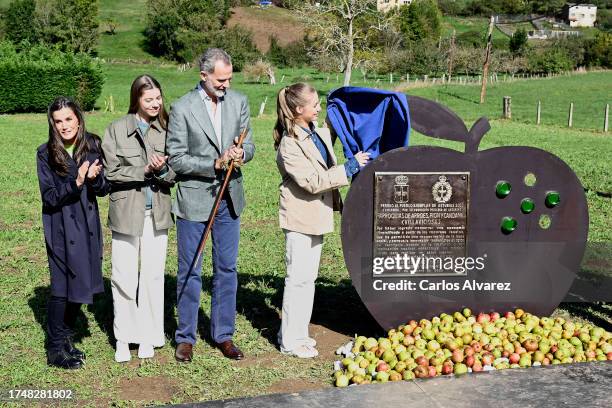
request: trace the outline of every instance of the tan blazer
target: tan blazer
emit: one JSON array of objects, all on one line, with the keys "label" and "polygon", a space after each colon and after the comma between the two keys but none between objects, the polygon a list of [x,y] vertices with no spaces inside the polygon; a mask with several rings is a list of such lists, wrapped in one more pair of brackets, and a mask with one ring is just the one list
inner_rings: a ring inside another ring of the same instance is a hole
[{"label": "tan blazer", "polygon": [[307,133],[301,127],[295,126],[296,139],[286,135],[281,140],[277,154],[277,165],[282,177],[280,188],[279,223],[281,228],[310,235],[320,235],[332,232],[334,227],[333,216],[334,202],[340,203],[338,187],[349,185],[344,166],[338,166],[336,157],[334,153],[329,130],[325,128],[316,128],[317,133],[327,148],[332,166],[328,168],[316,146]]},{"label": "tan blazer", "polygon": [[170,188],[174,184],[175,174],[172,168],[168,168],[168,172],[161,178],[154,175],[150,178],[145,178],[144,171],[150,154],[166,155],[166,132],[156,120],[152,123],[144,141],[137,130],[137,120],[135,114],[129,114],[109,124],[106,130],[102,145],[106,177],[112,184],[108,214],[108,226],[112,231],[135,236],[141,236],[143,231],[145,208],[145,185],[150,186],[153,192],[153,205],[152,210],[155,229],[159,231],[172,227]]}]

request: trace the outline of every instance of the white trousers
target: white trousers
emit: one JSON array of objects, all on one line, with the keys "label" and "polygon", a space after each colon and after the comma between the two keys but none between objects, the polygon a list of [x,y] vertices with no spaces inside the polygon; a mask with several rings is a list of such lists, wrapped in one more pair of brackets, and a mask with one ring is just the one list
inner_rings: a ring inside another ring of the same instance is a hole
[{"label": "white trousers", "polygon": [[282,352],[289,352],[302,345],[308,337],[308,326],[311,318],[315,291],[315,281],[318,275],[323,239],[323,235],[310,235],[292,231],[284,230],[286,240],[286,267],[287,273],[283,295],[281,328],[279,340]]},{"label": "white trousers", "polygon": [[167,243],[167,230],[155,231],[151,211],[145,211],[144,227],[142,236],[135,236],[112,232],[112,270],[111,283],[114,311],[114,333],[117,340],[126,343],[149,344],[159,348],[165,344],[164,325],[164,279]]}]

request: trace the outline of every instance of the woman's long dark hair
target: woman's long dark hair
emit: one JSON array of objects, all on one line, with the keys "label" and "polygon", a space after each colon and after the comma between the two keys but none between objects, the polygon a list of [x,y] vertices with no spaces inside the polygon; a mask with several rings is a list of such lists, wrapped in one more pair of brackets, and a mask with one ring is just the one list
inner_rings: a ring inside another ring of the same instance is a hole
[{"label": "woman's long dark hair", "polygon": [[55,125],[53,117],[53,113],[62,109],[67,108],[71,109],[79,121],[79,125],[75,141],[74,153],[72,157],[79,167],[92,149],[99,149],[100,140],[96,135],[90,134],[91,138],[91,143],[88,139],[85,125],[84,116],[78,104],[68,97],[59,96],[48,106],[48,117],[49,133],[48,142],[49,162],[52,169],[60,176],[65,176],[68,174],[69,162],[69,155],[64,147],[63,140]]},{"label": "woman's long dark hair", "polygon": [[138,112],[139,106],[139,100],[145,90],[159,89],[162,97],[162,105],[158,116],[161,127],[165,130],[167,130],[168,114],[165,108],[165,103],[163,103],[163,91],[158,81],[150,75],[145,74],[138,77],[134,80],[131,86],[130,97],[130,105],[128,111],[128,113],[134,114]]}]

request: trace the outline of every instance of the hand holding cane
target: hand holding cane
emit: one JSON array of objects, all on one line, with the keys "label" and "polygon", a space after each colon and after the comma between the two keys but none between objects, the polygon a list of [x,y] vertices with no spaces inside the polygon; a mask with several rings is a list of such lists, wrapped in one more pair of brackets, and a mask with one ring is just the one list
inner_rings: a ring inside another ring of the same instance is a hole
[{"label": "hand holding cane", "polygon": [[[226,172],[223,182],[214,202],[208,221],[206,228],[200,241],[200,244],[197,251],[196,256],[191,266],[193,269],[198,262],[212,228],[221,200],[226,189],[235,166],[235,161],[231,160]],[[237,147],[241,148],[248,131],[245,127],[238,138]]]}]

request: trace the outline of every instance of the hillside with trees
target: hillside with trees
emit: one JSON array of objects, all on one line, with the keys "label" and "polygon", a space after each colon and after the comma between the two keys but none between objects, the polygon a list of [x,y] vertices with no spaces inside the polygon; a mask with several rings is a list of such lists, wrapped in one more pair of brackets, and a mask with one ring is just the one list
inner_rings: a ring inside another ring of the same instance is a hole
[{"label": "hillside with trees", "polygon": [[415,0],[409,5],[384,13],[377,11],[375,0],[335,0],[315,1],[279,0],[267,9],[260,9],[254,0],[138,0],[130,4],[109,0],[0,0],[1,20],[0,39],[13,43],[17,50],[38,43],[67,52],[115,58],[122,56],[144,60],[160,59],[180,63],[192,63],[205,48],[212,46],[223,47],[232,54],[238,71],[261,60],[276,67],[310,66],[324,72],[343,73],[347,85],[355,69],[360,75],[393,73],[436,76],[447,75],[477,75],[481,73],[489,15],[498,15],[526,21],[514,26],[510,33],[497,29],[493,31],[492,73],[556,73],[582,67],[611,67],[612,34],[609,30],[609,18],[612,0],[593,0],[598,7],[598,26],[580,37],[534,41],[524,39],[534,16],[558,16],[565,2],[557,0]]}]

